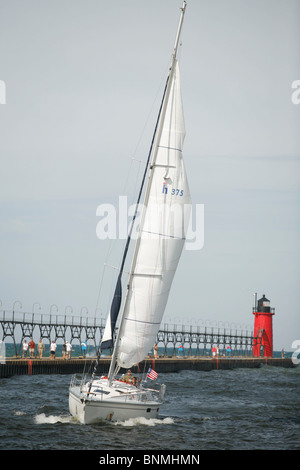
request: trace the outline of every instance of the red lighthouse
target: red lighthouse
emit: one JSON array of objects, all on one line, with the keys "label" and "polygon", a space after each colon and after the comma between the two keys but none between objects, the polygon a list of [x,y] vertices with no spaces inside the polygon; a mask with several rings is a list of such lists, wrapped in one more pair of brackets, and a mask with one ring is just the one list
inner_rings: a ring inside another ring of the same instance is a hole
[{"label": "red lighthouse", "polygon": [[253,310],[253,314],[255,315],[254,328],[253,356],[258,357],[258,356],[273,357],[273,329],[272,318],[275,313],[275,309],[270,307],[270,302],[264,295],[257,303],[255,299],[255,306]]}]

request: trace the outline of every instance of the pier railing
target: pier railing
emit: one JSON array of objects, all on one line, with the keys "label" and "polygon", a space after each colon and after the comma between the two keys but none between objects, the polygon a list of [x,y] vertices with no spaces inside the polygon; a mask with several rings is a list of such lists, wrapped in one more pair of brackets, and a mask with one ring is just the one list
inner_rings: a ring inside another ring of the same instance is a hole
[{"label": "pier railing", "polygon": [[0,313],[0,322],[10,322],[18,324],[26,323],[31,324],[37,325],[41,324],[46,325],[56,325],[79,326],[104,327],[104,319],[95,317],[83,316],[77,315],[79,316],[56,314],[34,313],[2,310]]},{"label": "pier railing", "polygon": [[[234,324],[206,321],[204,325],[201,321],[188,324],[184,324],[174,321],[162,323],[156,339],[160,353],[164,356],[173,356],[177,355],[190,356],[204,356],[213,355],[213,347],[218,348],[218,355],[253,356],[253,344],[261,344],[261,336],[256,338],[251,330],[245,326],[239,328]],[[19,356],[24,339],[33,337],[37,341],[41,338],[51,343],[52,340],[64,342],[67,340],[73,344],[80,344],[84,340],[97,348],[102,338],[105,326],[104,318],[85,315],[64,315],[51,313],[47,314],[41,313],[0,310],[0,341],[3,342],[10,337],[15,346],[15,355]],[[263,356],[263,348],[260,352]]]}]

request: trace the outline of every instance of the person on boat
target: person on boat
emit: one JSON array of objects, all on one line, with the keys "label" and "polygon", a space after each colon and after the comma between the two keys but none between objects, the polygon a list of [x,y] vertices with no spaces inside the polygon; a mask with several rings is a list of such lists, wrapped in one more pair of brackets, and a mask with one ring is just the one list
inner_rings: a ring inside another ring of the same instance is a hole
[{"label": "person on boat", "polygon": [[134,377],[133,375],[131,383],[135,386],[137,386],[137,377]]},{"label": "person on boat", "polygon": [[122,380],[123,382],[130,383],[132,380],[132,374],[131,370],[128,370],[126,374],[123,376]]},{"label": "person on boat", "polygon": [[137,387],[138,387],[141,381],[142,380],[137,377],[133,376],[131,370],[128,370],[126,374],[122,376],[122,377],[120,380],[126,383],[131,384]]}]

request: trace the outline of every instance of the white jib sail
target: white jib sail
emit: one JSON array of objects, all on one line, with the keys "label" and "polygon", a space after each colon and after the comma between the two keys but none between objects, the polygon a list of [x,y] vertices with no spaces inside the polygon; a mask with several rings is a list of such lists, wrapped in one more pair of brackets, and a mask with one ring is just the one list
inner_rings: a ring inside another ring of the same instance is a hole
[{"label": "white jib sail", "polygon": [[145,202],[136,249],[128,285],[128,291],[124,307],[117,361],[120,367],[128,368],[143,360],[153,346],[155,342],[167,301],[173,279],[185,241],[185,236],[188,226],[191,204],[190,194],[182,154],[182,150],[185,134],[185,129],[180,86],[180,77],[178,63],[176,64],[173,75],[159,141],[156,145],[156,156],[151,168],[152,173],[148,190],[148,197]]}]

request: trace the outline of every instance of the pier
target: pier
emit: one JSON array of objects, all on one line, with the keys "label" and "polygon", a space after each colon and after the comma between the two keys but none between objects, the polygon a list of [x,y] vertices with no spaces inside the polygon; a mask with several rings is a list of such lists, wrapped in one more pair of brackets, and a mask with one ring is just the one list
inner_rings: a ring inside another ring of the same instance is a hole
[{"label": "pier", "polygon": [[[239,368],[258,368],[265,365],[288,368],[296,367],[290,358],[278,358],[234,357],[228,358],[222,357],[218,358],[192,357],[185,357],[181,358],[173,357],[159,357],[157,360],[149,356],[137,366],[130,368],[135,373],[142,373],[147,372],[150,366],[155,368],[156,372],[161,373],[177,373],[184,370],[204,371],[208,372],[214,370],[231,370]],[[62,358],[51,360],[49,358],[41,359],[25,359],[7,358],[5,363],[0,364],[0,378],[7,378],[15,375],[62,374],[81,374],[85,371],[87,374],[91,370],[94,365],[94,358],[75,358],[68,360]],[[110,358],[104,358],[99,360],[97,374],[107,374],[110,362]]]},{"label": "pier", "polygon": [[[30,313],[1,310],[0,315],[0,342],[4,343],[8,339],[14,343],[14,356],[21,356],[23,340],[34,338],[36,343],[40,338],[50,344],[52,340],[63,343],[67,340],[73,345],[80,345],[83,340],[95,348],[100,344],[105,326],[104,318],[84,316],[63,315],[34,313]],[[156,339],[158,346],[163,349],[163,355],[168,356],[171,349],[171,356],[175,355],[180,344],[184,346],[185,356],[193,355],[198,356],[207,355],[214,345],[219,347],[221,355],[229,345],[233,355],[252,356],[253,345],[258,344],[263,356],[262,343],[262,336],[260,330],[254,338],[252,331],[245,326],[238,328],[225,322],[216,323],[207,321],[201,321],[197,324],[162,323]]]},{"label": "pier", "polygon": [[[67,315],[67,307],[64,315],[57,315],[52,313],[50,308],[50,314],[30,313],[0,310],[0,345],[2,345],[2,354],[0,354],[0,378],[26,374],[32,375],[39,374],[69,374],[87,372],[92,366],[97,349],[103,335],[105,323],[103,318]],[[158,333],[156,341],[160,352],[160,357],[155,360],[155,368],[157,372],[178,372],[182,370],[197,370],[208,371],[218,369],[251,368],[259,367],[263,364],[284,367],[293,367],[292,359],[264,357],[263,331],[258,330],[256,336],[246,328],[237,328],[222,322],[213,326],[207,326],[208,321],[204,324],[192,324],[188,325],[163,323]],[[59,346],[67,340],[78,349],[82,341],[86,341],[89,348],[94,350],[94,354],[89,354],[87,358],[74,357],[70,359],[63,359],[56,355],[56,359],[51,360],[46,353],[42,359],[32,358],[22,359],[22,342],[33,337],[36,343],[41,339],[48,347],[53,339]],[[131,368],[135,372],[144,372],[145,368],[154,365],[154,357],[150,355],[138,366]],[[102,374],[107,373],[110,358],[100,358],[97,373]],[[13,345],[14,353],[9,356],[3,352],[7,340]],[[253,357],[253,345],[260,353],[260,357]],[[182,357],[178,357],[178,351],[181,344],[184,350]],[[214,356],[212,351],[214,346],[218,348],[218,355]],[[230,352],[230,358],[228,354],[228,348]]]}]

